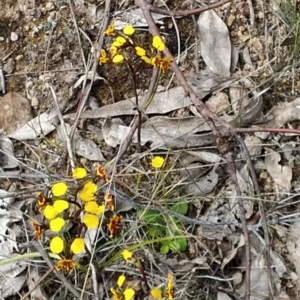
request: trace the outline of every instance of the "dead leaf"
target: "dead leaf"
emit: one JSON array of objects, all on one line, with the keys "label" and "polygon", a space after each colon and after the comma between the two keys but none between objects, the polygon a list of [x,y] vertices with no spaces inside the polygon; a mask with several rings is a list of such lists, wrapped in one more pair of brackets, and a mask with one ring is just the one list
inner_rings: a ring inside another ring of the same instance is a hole
[{"label": "dead leaf", "polygon": [[18,160],[15,158],[14,153],[14,149],[12,141],[6,137],[0,135],[0,158],[1,156],[0,163],[0,167],[4,169],[13,169],[19,166]]},{"label": "dead leaf", "polygon": [[[196,135],[192,132],[205,130],[208,126],[202,123],[202,119],[193,117],[181,118],[155,117],[148,121],[142,126],[141,135],[141,144],[143,145],[148,142],[151,143],[151,148],[165,149],[170,147],[173,148],[189,147],[199,145],[208,145],[215,139],[211,133],[208,134]],[[130,130],[130,127],[125,126],[121,119],[106,119],[102,127],[102,131],[105,142],[110,146],[115,147],[122,142]],[[137,144],[137,134],[136,132],[133,138],[133,142]]]},{"label": "dead leaf", "polygon": [[205,176],[198,179],[198,180],[195,178],[191,178],[192,173],[189,173],[190,177],[189,178],[189,182],[191,183],[186,184],[185,182],[184,190],[185,194],[190,195],[197,196],[201,196],[206,195],[212,192],[216,186],[217,185],[219,176],[218,175],[215,171],[219,165],[220,164],[216,163],[212,170]]},{"label": "dead leaf", "polygon": [[269,127],[281,127],[285,125],[286,123],[291,122],[297,120],[299,120],[300,110],[300,98],[296,98],[296,99],[290,102],[287,102],[281,103],[273,107],[270,111],[266,116],[268,122],[264,124],[264,126]]},{"label": "dead leaf", "polygon": [[2,129],[5,134],[7,135],[12,133],[19,129],[24,125],[30,120],[32,119],[31,108],[29,101],[25,98],[19,94],[14,92],[10,92],[0,98],[0,130]]},{"label": "dead leaf", "polygon": [[232,298],[230,298],[227,294],[220,292],[218,292],[217,295],[217,300],[232,300]]},{"label": "dead leaf", "polygon": [[104,161],[105,159],[102,154],[101,150],[100,150],[99,146],[95,145],[97,144],[91,140],[78,137],[80,138],[76,139],[75,148],[77,154],[86,158],[92,161]]},{"label": "dead leaf", "polygon": [[231,44],[228,29],[226,25],[222,20],[215,12],[214,10],[209,10],[200,14],[200,16],[197,22],[199,33],[200,44],[201,54],[208,68],[213,72],[221,76],[230,76],[231,54]]},{"label": "dead leaf", "polygon": [[[175,110],[189,106],[191,102],[190,98],[185,96],[184,91],[181,87],[175,87],[167,91],[156,93],[151,103],[145,112],[148,114],[164,114],[169,112]],[[99,108],[94,110],[88,110],[83,112],[80,117],[83,118],[94,119],[103,118],[126,115],[136,115],[137,111],[135,102],[135,98],[130,98],[130,99],[121,101],[108,105]],[[63,117],[66,118],[70,118],[74,119],[76,116],[76,114],[70,114]],[[142,96],[138,106],[143,107],[145,103]]]},{"label": "dead leaf", "polygon": [[283,166],[279,164],[281,158],[280,154],[269,148],[265,148],[268,153],[265,158],[265,162],[266,168],[268,172],[276,184],[282,188],[284,192],[289,192],[291,189],[292,172],[292,168],[289,166]]},{"label": "dead leaf", "polygon": [[45,136],[51,132],[55,129],[58,123],[57,110],[53,109],[48,112],[45,112],[30,121],[22,127],[16,131],[8,135],[8,137],[18,140],[22,141],[27,140],[34,140],[40,137],[40,135],[44,135]]},{"label": "dead leaf", "polygon": [[28,273],[27,278],[26,280],[28,288],[31,292],[30,297],[31,295],[31,300],[47,300],[47,298],[44,294],[43,287],[43,285],[39,284],[36,286],[37,282],[40,280],[41,276],[39,275],[37,266],[30,266],[27,275]]}]

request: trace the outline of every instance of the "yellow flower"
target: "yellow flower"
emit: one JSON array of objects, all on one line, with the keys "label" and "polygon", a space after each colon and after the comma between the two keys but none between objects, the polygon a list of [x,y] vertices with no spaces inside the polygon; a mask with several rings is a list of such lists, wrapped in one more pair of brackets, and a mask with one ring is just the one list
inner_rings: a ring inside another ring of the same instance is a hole
[{"label": "yellow flower", "polygon": [[159,300],[160,299],[162,299],[162,292],[159,288],[155,287],[153,289],[152,287],[150,294],[151,292],[152,297]]},{"label": "yellow flower", "polygon": [[159,51],[163,51],[165,47],[164,43],[161,38],[160,36],[155,36],[153,37],[152,46],[155,48]]},{"label": "yellow flower", "polygon": [[[101,65],[107,62],[108,60],[109,62],[109,57],[107,57],[107,54],[105,50],[103,49],[101,49],[100,52],[99,65]],[[73,177],[78,178],[80,177],[75,177],[73,172]],[[80,169],[82,169],[81,167]],[[82,176],[81,178],[83,178]]]},{"label": "yellow flower", "polygon": [[123,300],[123,293],[114,289],[115,288],[111,288],[110,290],[113,295],[113,300]]},{"label": "yellow flower", "polygon": [[59,254],[63,251],[64,247],[64,242],[61,237],[56,236],[56,237],[53,238],[50,242],[50,250],[55,254]]},{"label": "yellow flower", "polygon": [[58,270],[65,269],[67,271],[69,271],[76,266],[76,264],[73,260],[69,259],[62,259],[58,261],[56,265],[56,269]]},{"label": "yellow flower", "polygon": [[105,32],[105,35],[108,36],[115,36],[115,28],[113,23],[111,23]]},{"label": "yellow flower", "polygon": [[63,218],[57,217],[59,218],[56,218],[50,221],[50,229],[54,232],[59,232],[65,224],[65,220]]},{"label": "yellow flower", "polygon": [[85,183],[83,187],[79,193],[79,196],[82,201],[86,202],[94,200],[95,194],[97,190],[97,185],[91,181],[89,181]]},{"label": "yellow flower", "polygon": [[165,160],[164,159],[164,158],[159,156],[155,156],[151,161],[151,163],[152,167],[158,169],[162,167],[163,165]]},{"label": "yellow flower", "polygon": [[60,182],[55,184],[54,184],[51,189],[53,196],[54,196],[58,197],[63,195],[67,192],[68,188],[68,187],[64,182]]},{"label": "yellow flower", "polygon": [[83,222],[86,226],[86,227],[91,229],[92,228],[97,228],[99,224],[99,220],[97,216],[90,214],[85,214],[83,218]]},{"label": "yellow flower", "polygon": [[175,295],[174,288],[173,279],[174,279],[172,275],[169,272],[168,277],[168,281],[167,286],[165,290],[165,298],[166,296],[169,300],[173,300]]},{"label": "yellow flower", "polygon": [[146,53],[145,49],[141,48],[143,47],[136,46],[135,48],[136,52],[137,55],[142,57],[146,55]]},{"label": "yellow flower", "polygon": [[37,240],[39,240],[40,241],[45,230],[45,228],[37,223],[33,221],[30,222],[31,224],[34,228],[34,235],[36,236]]},{"label": "yellow flower", "polygon": [[126,279],[127,278],[123,275],[120,275],[117,282],[118,287],[121,288],[124,283]]},{"label": "yellow flower", "polygon": [[108,190],[107,190],[104,195],[104,199],[106,207],[112,211],[114,211],[114,205],[113,201],[112,194],[110,194]]},{"label": "yellow flower", "polygon": [[118,48],[114,46],[111,46],[109,49],[109,51],[112,57],[116,55],[118,50]]},{"label": "yellow flower", "polygon": [[92,214],[96,214],[98,210],[99,205],[98,205],[96,201],[90,201],[85,204],[84,209],[85,211],[90,213]]},{"label": "yellow flower", "polygon": [[50,220],[54,219],[59,213],[52,205],[47,205],[43,213],[45,217],[46,218]]},{"label": "yellow flower", "polygon": [[[87,170],[84,168],[75,168],[73,172],[72,176],[77,179],[81,179],[87,176]],[[101,53],[102,55],[102,50],[106,53],[105,51],[106,50],[101,49]],[[100,59],[101,61],[101,58]],[[101,66],[101,63],[100,64]]]},{"label": "yellow flower", "polygon": [[105,211],[105,205],[101,204],[102,205],[99,205],[97,210],[95,214],[98,215],[102,215]]},{"label": "yellow flower", "polygon": [[132,35],[135,31],[136,30],[132,27],[134,26],[128,25],[126,25],[123,29],[123,33],[127,35],[128,36]]},{"label": "yellow flower", "polygon": [[83,238],[77,238],[72,242],[71,246],[71,250],[74,254],[78,254],[83,251],[85,247],[84,240]]},{"label": "yellow flower", "polygon": [[131,288],[126,288],[124,292],[123,293],[125,297],[125,300],[129,300],[133,299],[134,295],[135,295],[135,291]]},{"label": "yellow flower", "polygon": [[109,223],[107,225],[108,229],[110,233],[110,238],[114,237],[117,233],[120,227],[120,223],[122,219],[122,217],[120,216],[114,215],[111,219],[110,217]]},{"label": "yellow flower", "polygon": [[111,45],[111,47],[116,47],[118,48],[122,46],[126,43],[126,39],[124,37],[118,36],[115,40]]},{"label": "yellow flower", "polygon": [[132,259],[133,254],[132,252],[126,249],[124,249],[121,253],[125,261],[131,261],[131,257]]},{"label": "yellow flower", "polygon": [[106,181],[107,183],[108,181],[108,180],[105,169],[101,166],[98,166],[96,170],[96,173],[98,178]]},{"label": "yellow flower", "polygon": [[60,213],[69,208],[69,202],[65,200],[56,200],[53,204],[54,209],[58,212]]},{"label": "yellow flower", "polygon": [[40,213],[49,203],[45,196],[44,197],[43,193],[39,192],[37,196],[37,200],[39,208]]},{"label": "yellow flower", "polygon": [[140,58],[148,64],[151,64],[152,66],[152,59],[147,57],[148,56],[143,56]]},{"label": "yellow flower", "polygon": [[113,63],[120,63],[124,60],[124,56],[120,54],[118,54],[114,56],[112,60]]}]

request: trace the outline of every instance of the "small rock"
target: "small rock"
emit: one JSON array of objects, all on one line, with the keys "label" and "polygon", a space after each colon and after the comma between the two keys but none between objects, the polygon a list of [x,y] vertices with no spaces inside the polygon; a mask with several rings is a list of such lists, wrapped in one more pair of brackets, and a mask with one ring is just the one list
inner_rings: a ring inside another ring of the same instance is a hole
[{"label": "small rock", "polygon": [[11,41],[13,42],[17,41],[19,37],[17,33],[15,32],[11,32]]},{"label": "small rock", "polygon": [[15,61],[11,58],[9,58],[5,64],[4,63],[3,70],[8,74],[12,74],[14,72],[15,66]]},{"label": "small rock", "polygon": [[55,7],[53,3],[54,2],[47,2],[45,7],[46,9],[46,11],[50,11],[54,9]]},{"label": "small rock", "polygon": [[21,61],[23,59],[23,55],[17,55],[15,59],[17,60],[15,61]]},{"label": "small rock", "polygon": [[4,37],[0,37],[0,41],[4,41],[6,39]]},{"label": "small rock", "polygon": [[39,101],[37,97],[35,96],[33,96],[31,100],[31,107],[34,107],[32,108],[37,109],[39,104]]}]

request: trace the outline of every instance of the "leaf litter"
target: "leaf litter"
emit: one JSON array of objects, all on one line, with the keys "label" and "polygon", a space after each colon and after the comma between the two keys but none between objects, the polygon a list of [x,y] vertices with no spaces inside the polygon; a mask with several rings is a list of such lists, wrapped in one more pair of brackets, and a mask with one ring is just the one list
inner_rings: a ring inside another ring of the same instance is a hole
[{"label": "leaf litter", "polygon": [[[266,113],[262,108],[268,88],[260,89],[251,81],[244,78],[244,75],[260,76],[259,72],[250,75],[265,58],[263,43],[258,37],[249,38],[247,31],[239,26],[238,31],[240,39],[246,46],[237,46],[238,50],[242,49],[243,66],[238,55],[233,58],[232,36],[227,26],[220,16],[220,10],[201,13],[198,22],[201,59],[206,68],[198,73],[187,76],[188,81],[196,91],[200,98],[206,98],[206,104],[213,111],[219,114],[226,120],[244,126],[258,123],[264,127],[282,127],[299,119],[299,98],[275,105]],[[207,124],[200,117],[181,87],[175,87],[157,93],[146,111],[148,117],[141,127],[141,142],[143,146],[149,145],[149,149],[177,149],[208,146],[215,142]],[[225,177],[222,159],[212,151],[188,151],[190,158],[181,158],[178,166],[181,170],[179,180],[189,182],[182,190],[183,196],[192,195],[193,199],[190,203],[197,212],[198,219],[212,222],[216,224],[220,222],[235,222],[240,219],[235,189]],[[2,122],[0,117],[0,127],[6,136],[1,140],[1,146],[6,157],[1,165],[2,169],[13,169],[18,167],[14,154],[14,149],[8,139],[23,141],[33,140],[37,141],[52,134],[59,136],[59,126],[58,111],[54,109],[45,110],[37,115],[36,110],[32,116],[31,110],[41,105],[41,96],[31,108],[28,99],[33,98],[30,94],[27,100],[14,91],[2,97],[0,105],[10,106],[9,114],[5,115],[2,108]],[[228,270],[228,264],[233,264],[237,269],[245,267],[245,259],[241,251],[244,247],[244,238],[234,225],[216,225],[215,227],[207,226],[198,226],[195,231],[195,237],[208,245],[207,240],[214,241],[219,249],[208,259],[179,261],[177,270],[174,263],[169,262],[169,268],[174,267],[180,274],[180,268],[189,268],[198,264],[207,270],[211,263],[217,261],[225,274],[235,277],[234,286],[242,295],[245,290],[245,278],[239,270],[234,274]],[[83,121],[80,126],[82,130],[85,120],[100,119],[101,129],[97,128],[99,135],[103,137],[106,146],[115,148],[122,143],[130,128],[126,118],[138,115],[134,98],[126,97],[126,99],[98,107],[94,106],[89,110],[84,111],[80,117]],[[270,141],[269,136],[260,139],[253,135],[246,135],[245,140],[251,155],[259,155],[266,152],[264,159],[254,158],[258,161],[264,162],[264,167],[280,192],[290,193],[293,187],[292,167],[287,165],[279,153],[262,145],[266,141]],[[263,255],[263,239],[257,230],[255,234],[261,237],[255,242],[251,238],[252,259],[251,286],[256,293],[255,299],[266,299],[268,283]],[[248,222],[255,214],[255,202],[253,198],[254,191],[247,164],[241,163],[237,171],[238,180],[241,187]],[[98,144],[85,137],[82,132],[75,134],[75,150],[80,157],[92,161],[107,161]],[[139,10],[130,9],[125,13],[120,11],[115,13],[116,27],[121,28],[129,22],[138,27],[148,27]],[[285,280],[287,275],[286,262],[281,259],[275,251],[271,250],[272,259],[277,275],[272,273],[280,295],[285,297],[278,278]],[[89,12],[89,21],[96,25],[103,16],[102,5],[90,7],[88,10],[82,9],[82,14]],[[23,284],[24,280],[16,268],[15,291],[9,287],[2,287],[2,296],[13,295]],[[86,79],[83,74],[65,95],[73,94],[74,89],[79,89],[83,82],[89,78],[89,73]],[[119,201],[116,206],[118,212],[128,212],[134,207],[124,205]],[[75,114],[62,109],[66,123],[75,118]],[[230,299],[229,294],[218,291],[217,299]],[[165,16],[154,14],[157,24],[165,22]],[[87,236],[93,244],[96,233],[91,231]],[[6,248],[7,254],[11,256],[16,245]],[[65,137],[61,136],[56,142],[64,147]],[[3,221],[2,230],[7,229],[10,224]],[[292,258],[298,274],[297,257]],[[84,6],[84,1],[76,1],[75,5]],[[288,248],[294,254],[291,239]],[[135,135],[132,141],[134,146],[138,141]],[[17,240],[11,231],[11,241]],[[32,272],[33,279],[39,276]],[[77,77],[73,70],[72,78]],[[34,81],[36,91],[38,82]],[[21,219],[15,216],[15,222]],[[278,195],[278,202],[283,198]],[[21,105],[27,109],[19,109]],[[237,71],[241,66],[243,71]],[[234,69],[234,75],[229,71]],[[5,97],[10,97],[7,103]],[[105,77],[99,76],[100,81]],[[140,108],[144,104],[140,101]]]}]

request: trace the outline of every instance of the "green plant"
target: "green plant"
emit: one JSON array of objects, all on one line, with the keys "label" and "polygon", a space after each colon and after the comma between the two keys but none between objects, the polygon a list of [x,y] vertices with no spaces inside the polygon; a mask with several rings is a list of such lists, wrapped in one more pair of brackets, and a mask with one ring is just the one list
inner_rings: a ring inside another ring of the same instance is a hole
[{"label": "green plant", "polygon": [[[166,215],[159,211],[155,210],[151,210],[147,211],[142,210],[138,212],[140,218],[145,224],[146,228],[148,228],[147,235],[152,238],[169,237],[169,239],[162,241],[160,247],[160,251],[162,254],[166,254],[170,251],[175,252],[185,252],[187,245],[187,239],[183,237],[178,237],[182,235],[182,231],[184,230],[184,226],[180,220],[174,216]],[[185,202],[177,202],[169,208],[178,213],[183,215],[187,213],[188,208],[188,204]]]}]

